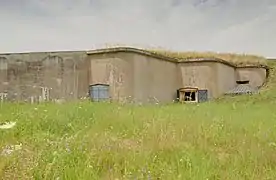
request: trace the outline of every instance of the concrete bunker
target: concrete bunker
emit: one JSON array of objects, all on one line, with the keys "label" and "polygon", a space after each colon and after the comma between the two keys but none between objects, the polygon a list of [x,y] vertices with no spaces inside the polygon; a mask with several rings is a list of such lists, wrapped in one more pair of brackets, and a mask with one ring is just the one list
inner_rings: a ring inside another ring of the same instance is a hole
[{"label": "concrete bunker", "polygon": [[[142,103],[153,102],[168,103],[176,100],[182,102],[203,102],[223,95],[227,92],[237,92],[247,88],[253,92],[264,84],[268,73],[268,67],[264,66],[238,66],[225,60],[211,57],[201,58],[184,55],[180,57],[173,54],[172,55],[133,48],[123,48],[118,47],[92,51],[66,52],[47,52],[4,54],[0,54],[0,101],[10,101],[8,100],[21,101],[26,100],[31,102],[38,101],[45,101],[68,100],[88,98],[94,101],[122,101]],[[249,80],[249,83],[241,82]]]}]

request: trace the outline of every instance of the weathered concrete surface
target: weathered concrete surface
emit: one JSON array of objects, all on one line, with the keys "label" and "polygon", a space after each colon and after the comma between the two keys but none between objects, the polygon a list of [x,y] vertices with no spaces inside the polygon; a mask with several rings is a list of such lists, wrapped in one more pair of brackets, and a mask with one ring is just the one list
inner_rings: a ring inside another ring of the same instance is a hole
[{"label": "weathered concrete surface", "polygon": [[214,92],[216,91],[217,87],[216,85],[217,81],[215,70],[216,63],[208,62],[192,62],[190,63],[182,63],[178,64],[182,75],[182,82],[181,86],[184,87],[196,87],[200,89],[207,89],[208,91],[208,96],[209,98],[213,98],[215,96]]},{"label": "weathered concrete surface", "polygon": [[218,97],[222,95],[226,92],[232,89],[236,86],[236,75],[235,68],[221,63],[216,63],[216,67],[215,69],[216,75],[215,75],[217,79],[215,85],[217,88],[214,92],[214,97]]},{"label": "weathered concrete surface", "polygon": [[160,101],[165,102],[172,102],[176,97],[176,91],[178,87],[177,64],[172,62],[164,61],[148,56],[144,56],[137,54],[128,53],[122,52],[117,53],[113,53],[98,55],[94,55],[90,57],[90,85],[95,84],[110,84],[110,95],[112,99],[117,100],[129,100],[137,102],[156,102]]},{"label": "weathered concrete surface", "polygon": [[146,102],[173,102],[176,98],[176,94],[180,84],[180,78],[177,66],[177,64],[172,62],[166,61],[148,56],[144,56],[138,54],[134,55],[132,60],[134,65],[134,80],[133,78],[134,86],[133,88],[134,92],[134,96],[137,101]]},{"label": "weathered concrete surface", "polygon": [[243,67],[241,68],[236,68],[236,76],[238,81],[244,81],[249,80],[249,84],[254,87],[261,87],[266,80],[266,70],[265,68],[247,67]]},{"label": "weathered concrete surface", "polygon": [[[247,68],[249,67],[237,68],[230,64],[220,62],[212,61],[176,62],[172,59],[168,59],[147,53],[131,51],[114,51],[110,52],[98,53],[87,55],[85,51],[73,52],[54,52],[34,53],[0,54],[0,98],[6,94],[8,100],[37,101],[43,97],[50,100],[59,99],[64,99],[68,100],[88,97],[89,85],[98,84],[106,84],[110,85],[110,96],[112,100],[143,102],[171,102],[176,99],[176,95],[177,89],[185,87],[197,87],[200,89],[207,89],[209,98],[214,98],[235,87],[237,80],[249,80],[252,86],[261,86],[266,79],[266,68]],[[49,94],[44,94],[42,90],[49,90]]]},{"label": "weathered concrete surface", "polygon": [[235,68],[231,66],[218,62],[188,62],[190,63],[184,62],[186,63],[181,63],[177,65],[179,66],[182,76],[182,87],[196,87],[200,89],[207,89],[208,91],[208,98],[215,98],[220,96],[229,90],[230,90],[236,86]]},{"label": "weathered concrete surface", "polygon": [[0,57],[0,93],[7,93],[7,100],[38,101],[39,98],[43,98],[42,90],[45,88],[49,89],[49,99],[77,99],[87,94],[88,73],[86,69],[84,69],[86,61],[86,56],[85,52],[56,52],[52,53],[30,53],[8,54],[1,54]]},{"label": "weathered concrete surface", "polygon": [[133,96],[133,62],[130,57],[128,57],[123,53],[111,53],[109,54],[104,54],[89,56],[90,66],[89,85],[98,84],[108,84],[110,87],[110,96],[112,100],[118,100],[120,101]]}]

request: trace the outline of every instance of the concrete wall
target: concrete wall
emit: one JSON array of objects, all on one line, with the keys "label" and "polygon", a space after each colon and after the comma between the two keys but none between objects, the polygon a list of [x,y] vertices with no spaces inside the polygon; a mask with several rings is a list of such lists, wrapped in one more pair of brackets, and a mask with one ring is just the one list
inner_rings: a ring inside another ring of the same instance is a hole
[{"label": "concrete wall", "polygon": [[110,84],[110,94],[112,99],[117,100],[129,100],[137,102],[146,102],[153,101],[172,102],[176,97],[176,91],[178,87],[178,82],[177,67],[176,63],[174,63],[142,55],[124,52],[117,53],[110,53],[106,54],[90,55],[89,58],[91,63],[90,68],[91,69],[90,76],[90,84]]},{"label": "concrete wall", "polygon": [[62,98],[71,99],[76,99],[87,95],[88,86],[87,88],[88,80],[88,68],[84,69],[86,61],[86,54],[83,52],[56,52],[54,53],[30,53],[8,54],[4,54],[0,55],[0,93],[4,92],[9,94],[8,95],[7,99],[12,100],[29,101],[33,99],[38,102],[39,96],[42,96],[42,88],[49,88],[49,99],[56,99]]},{"label": "concrete wall", "polygon": [[215,97],[217,95],[213,93],[215,93],[217,89],[217,78],[215,70],[216,70],[216,63],[208,62],[193,62],[189,63],[185,62],[186,63],[182,63],[178,64],[180,69],[182,81],[181,86],[184,87],[196,87],[200,89],[207,89],[208,91],[208,97],[211,98]]},{"label": "concrete wall", "polygon": [[232,89],[236,86],[236,75],[235,68],[221,63],[216,63],[216,75],[217,79],[216,83],[217,89],[214,93],[214,97],[217,97],[224,94],[226,92]]},{"label": "concrete wall", "polygon": [[49,99],[59,99],[63,98],[69,100],[88,96],[89,85],[96,84],[110,84],[110,95],[113,100],[134,100],[137,102],[172,102],[176,97],[176,93],[177,89],[189,86],[204,89],[208,89],[208,94],[209,98],[214,98],[235,87],[237,80],[250,80],[250,84],[254,86],[261,86],[266,79],[266,70],[263,68],[236,68],[217,62],[194,62],[176,63],[141,54],[129,52],[118,52],[88,55],[84,52],[51,52],[47,53],[31,53],[9,54],[0,54],[0,97],[6,92],[8,100],[15,100],[30,101],[32,97],[36,102],[42,94],[43,87],[50,89]]},{"label": "concrete wall", "polygon": [[235,69],[234,67],[218,62],[186,62],[184,63],[180,63],[179,66],[182,76],[182,87],[196,87],[200,89],[207,89],[208,91],[208,97],[210,98],[214,98],[218,97],[223,94],[227,91],[230,90],[235,87],[236,84]]},{"label": "concrete wall", "polygon": [[129,97],[133,96],[133,61],[131,60],[131,56],[129,57],[124,53],[107,53],[109,54],[89,55],[90,69],[90,78],[89,83],[90,85],[97,84],[106,84],[110,85],[110,95],[113,100],[120,100],[118,101],[124,100]]},{"label": "concrete wall", "polygon": [[236,74],[237,80],[241,80],[241,81],[245,80],[249,80],[249,84],[253,86],[254,87],[258,87],[262,86],[266,79],[266,70],[265,68],[261,68],[243,67],[239,67],[241,68],[236,68]]},{"label": "concrete wall", "polygon": [[134,86],[133,88],[134,92],[134,96],[137,101],[146,102],[171,102],[176,99],[177,95],[177,90],[180,86],[181,81],[180,80],[180,75],[176,63],[171,62],[147,56],[143,56],[135,53],[132,60],[134,65]]}]

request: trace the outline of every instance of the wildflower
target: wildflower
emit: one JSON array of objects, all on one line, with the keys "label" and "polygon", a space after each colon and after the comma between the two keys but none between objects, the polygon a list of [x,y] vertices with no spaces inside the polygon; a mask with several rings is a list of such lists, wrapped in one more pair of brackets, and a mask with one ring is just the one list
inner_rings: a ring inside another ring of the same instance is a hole
[{"label": "wildflower", "polygon": [[6,156],[9,155],[15,151],[21,150],[22,148],[22,144],[21,143],[18,145],[9,145],[4,148],[1,154],[2,155]]},{"label": "wildflower", "polygon": [[274,142],[270,142],[269,145],[271,147],[276,147],[276,143]]}]

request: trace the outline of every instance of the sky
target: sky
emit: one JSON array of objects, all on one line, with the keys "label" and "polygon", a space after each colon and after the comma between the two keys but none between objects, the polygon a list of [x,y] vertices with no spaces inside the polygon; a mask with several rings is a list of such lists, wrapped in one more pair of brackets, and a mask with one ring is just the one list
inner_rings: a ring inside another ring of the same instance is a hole
[{"label": "sky", "polygon": [[0,53],[11,52],[48,51],[73,50],[89,50],[109,46],[120,45],[145,48],[152,47],[156,48],[160,47],[172,50],[181,51],[204,51],[227,52],[255,54],[267,57],[276,57],[276,0],[0,0]]}]

